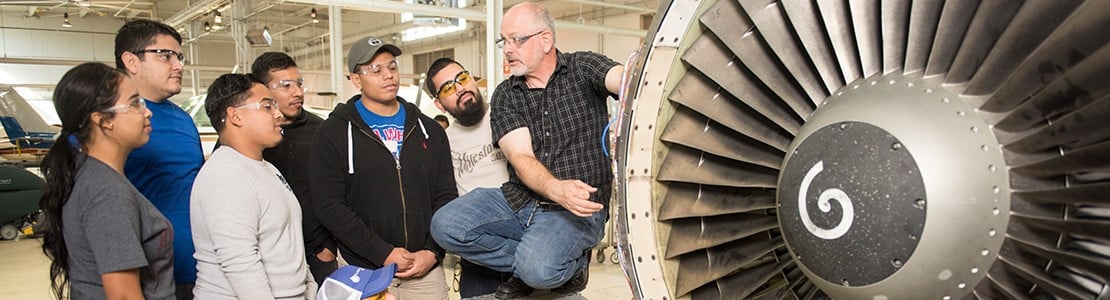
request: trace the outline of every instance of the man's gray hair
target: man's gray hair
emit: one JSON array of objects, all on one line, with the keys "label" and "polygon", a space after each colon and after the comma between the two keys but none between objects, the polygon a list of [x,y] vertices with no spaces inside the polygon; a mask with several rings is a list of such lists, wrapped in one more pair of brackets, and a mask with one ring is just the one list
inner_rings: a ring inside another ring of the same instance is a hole
[{"label": "man's gray hair", "polygon": [[555,35],[555,31],[554,20],[549,10],[545,7],[541,5],[538,5],[540,9],[537,16],[543,21],[545,26],[547,30],[551,31],[553,38]]}]

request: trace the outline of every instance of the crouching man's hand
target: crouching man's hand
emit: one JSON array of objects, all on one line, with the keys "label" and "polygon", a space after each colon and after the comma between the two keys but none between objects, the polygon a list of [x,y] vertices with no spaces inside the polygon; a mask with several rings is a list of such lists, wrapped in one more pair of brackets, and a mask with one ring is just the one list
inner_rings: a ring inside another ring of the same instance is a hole
[{"label": "crouching man's hand", "polygon": [[588,217],[604,208],[602,204],[590,201],[590,194],[597,191],[597,188],[591,186],[579,180],[556,180],[548,183],[546,189],[548,198],[557,203],[575,215],[582,217]]}]

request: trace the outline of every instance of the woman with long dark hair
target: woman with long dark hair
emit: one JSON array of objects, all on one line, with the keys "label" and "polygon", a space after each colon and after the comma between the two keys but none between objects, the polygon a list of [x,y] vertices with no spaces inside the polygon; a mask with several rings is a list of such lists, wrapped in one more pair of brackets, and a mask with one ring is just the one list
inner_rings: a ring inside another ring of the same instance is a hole
[{"label": "woman with long dark hair", "polygon": [[124,164],[129,153],[149,141],[151,112],[147,108],[136,87],[124,73],[101,63],[85,63],[70,70],[62,77],[54,92],[54,106],[62,122],[62,133],[44,159],[41,167],[48,183],[39,207],[47,214],[43,250],[52,261],[50,272],[53,295],[60,299],[174,299],[172,252],[173,229],[167,220],[123,175]]}]

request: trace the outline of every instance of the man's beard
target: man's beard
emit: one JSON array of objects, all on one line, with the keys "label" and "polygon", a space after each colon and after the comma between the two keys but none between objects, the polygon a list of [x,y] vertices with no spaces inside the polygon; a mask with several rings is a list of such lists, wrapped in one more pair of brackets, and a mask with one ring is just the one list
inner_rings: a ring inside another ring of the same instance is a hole
[{"label": "man's beard", "polygon": [[306,113],[303,107],[303,99],[295,99],[302,101],[302,107],[298,108],[292,115],[286,114],[284,110],[280,110],[283,115],[284,118],[286,123],[291,122],[298,118],[305,113]]},{"label": "man's beard", "polygon": [[471,94],[474,100],[474,102],[456,111],[450,111],[451,115],[454,116],[458,124],[459,125],[467,127],[473,126],[479,123],[484,117],[487,110],[486,108],[486,104],[481,94],[477,91],[467,92]]},{"label": "man's beard", "polygon": [[527,70],[525,66],[521,65],[522,66],[512,67],[510,69],[510,74],[513,76],[524,76],[527,72]]},{"label": "man's beard", "polygon": [[306,112],[302,109],[300,109],[292,115],[285,114],[284,112],[282,113],[285,120],[286,121],[291,121],[298,118],[299,117]]}]

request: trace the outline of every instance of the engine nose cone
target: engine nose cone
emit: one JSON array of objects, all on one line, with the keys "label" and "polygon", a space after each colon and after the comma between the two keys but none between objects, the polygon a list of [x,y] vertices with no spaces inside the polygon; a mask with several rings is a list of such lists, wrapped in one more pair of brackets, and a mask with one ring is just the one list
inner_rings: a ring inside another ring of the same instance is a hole
[{"label": "engine nose cone", "polygon": [[879,127],[863,122],[847,121],[826,126],[807,136],[789,157],[781,175],[778,213],[783,235],[799,263],[824,280],[846,286],[860,286],[873,284],[889,277],[903,267],[914,253],[924,228],[928,201],[920,171],[911,153],[898,139]]},{"label": "engine nose cone", "polygon": [[963,298],[980,282],[985,274],[979,271],[993,265],[1004,240],[996,232],[1006,227],[1009,204],[1008,176],[997,167],[1005,164],[997,143],[989,127],[962,96],[937,83],[915,75],[892,74],[860,80],[845,87],[819,105],[788,148],[779,178],[777,200],[779,222],[787,248],[810,279],[833,299],[856,299]]}]

